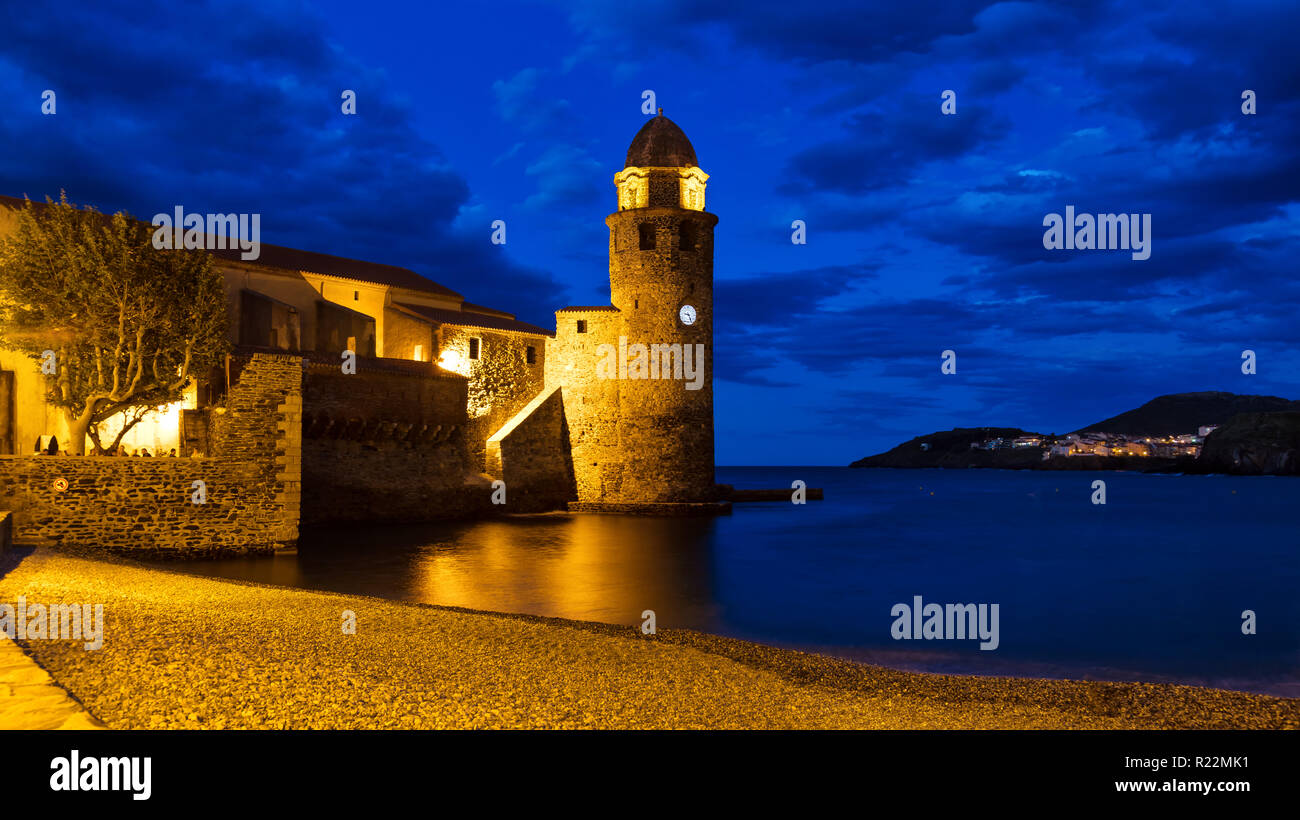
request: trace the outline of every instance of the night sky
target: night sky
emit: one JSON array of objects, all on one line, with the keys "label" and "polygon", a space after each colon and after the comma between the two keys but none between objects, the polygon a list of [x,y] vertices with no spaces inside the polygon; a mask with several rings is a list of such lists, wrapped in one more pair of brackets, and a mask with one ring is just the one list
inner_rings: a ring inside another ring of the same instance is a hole
[{"label": "night sky", "polygon": [[[690,137],[709,179],[708,210],[716,214],[717,463],[724,464],[841,464],[935,429],[993,424],[1064,433],[1174,391],[1220,390],[1300,398],[1300,5],[1291,0],[1224,4],[830,3],[355,3],[20,3],[0,1],[0,195],[57,196],[146,219],[161,211],[261,213],[263,241],[412,268],[468,297],[550,328],[556,307],[608,303],[606,215],[616,208],[613,177],[644,118],[644,89]],[[1152,214],[1152,257],[1136,262],[1127,251],[1044,250],[1042,220],[1072,204],[1078,212]],[[357,91],[357,116],[340,112],[342,90]],[[507,221],[507,245],[491,245],[491,222]],[[940,353],[956,350],[958,373],[940,374]],[[1241,374],[1242,350],[1257,351],[1258,374]],[[807,245],[790,243],[794,219],[807,222]],[[57,114],[41,115],[43,90],[57,92]],[[1257,93],[1257,115],[1241,113],[1243,89]],[[940,113],[943,90],[956,91],[957,114]]]}]

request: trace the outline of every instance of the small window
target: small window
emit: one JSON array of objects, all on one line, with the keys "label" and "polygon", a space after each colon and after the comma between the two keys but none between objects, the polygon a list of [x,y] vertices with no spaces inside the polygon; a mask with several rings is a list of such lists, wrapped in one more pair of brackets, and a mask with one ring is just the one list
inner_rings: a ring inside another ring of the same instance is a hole
[{"label": "small window", "polygon": [[413,360],[417,361],[423,361],[423,345],[418,344],[414,346]]},{"label": "small window", "polygon": [[354,301],[358,301],[359,299],[359,291],[354,291]]},{"label": "small window", "polygon": [[639,309],[639,299],[634,299],[634,309]]},{"label": "small window", "polygon": [[536,350],[534,346],[526,346],[526,363],[531,365],[536,363]]},{"label": "small window", "polygon": [[587,333],[587,321],[579,319],[576,324],[577,326],[577,333]]},{"label": "small window", "polygon": [[655,249],[655,228],[653,224],[643,223],[638,226],[639,232],[639,246],[641,250],[650,250]]},{"label": "small window", "polygon": [[695,250],[697,247],[697,237],[696,226],[690,222],[682,222],[679,227],[679,247],[683,250]]},{"label": "small window", "polygon": [[469,338],[469,354],[468,356],[470,360],[478,360],[480,357],[480,339],[476,338]]}]

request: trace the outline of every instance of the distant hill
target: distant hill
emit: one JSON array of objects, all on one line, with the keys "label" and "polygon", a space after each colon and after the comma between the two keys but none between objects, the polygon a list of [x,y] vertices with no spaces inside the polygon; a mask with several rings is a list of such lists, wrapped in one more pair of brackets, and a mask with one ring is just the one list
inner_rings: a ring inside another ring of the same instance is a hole
[{"label": "distant hill", "polygon": [[1137,408],[1087,426],[1073,432],[1103,432],[1127,435],[1151,435],[1195,433],[1201,425],[1223,425],[1237,414],[1300,411],[1300,402],[1272,396],[1245,395],[1208,391],[1164,395],[1156,398]]},{"label": "distant hill", "polygon": [[1300,474],[1300,402],[1271,396],[1241,395],[1224,392],[1196,392],[1160,396],[1139,407],[1074,432],[1101,432],[1128,436],[1194,434],[1201,425],[1221,425],[1207,438],[1202,460],[1191,457],[1165,458],[1130,456],[1077,456],[1043,461],[1040,448],[987,450],[971,449],[971,444],[991,439],[1038,435],[1018,428],[998,427],[958,428],[916,437],[885,452],[851,462],[851,467],[920,468],[981,468],[1071,470],[1138,470],[1147,471]]},{"label": "distant hill", "polygon": [[[1012,438],[1033,434],[1018,428],[990,427],[974,428],[957,428],[950,431],[942,431],[909,440],[884,453],[860,459],[849,465],[855,467],[966,467],[974,460],[980,462],[980,466],[992,466],[993,454],[986,451],[973,451],[969,445],[993,438]],[[1034,450],[1031,459],[1041,459],[1040,454]]]},{"label": "distant hill", "polygon": [[1243,474],[1300,475],[1300,412],[1278,412],[1240,415],[1213,432],[1206,438],[1199,464],[1204,471]]}]

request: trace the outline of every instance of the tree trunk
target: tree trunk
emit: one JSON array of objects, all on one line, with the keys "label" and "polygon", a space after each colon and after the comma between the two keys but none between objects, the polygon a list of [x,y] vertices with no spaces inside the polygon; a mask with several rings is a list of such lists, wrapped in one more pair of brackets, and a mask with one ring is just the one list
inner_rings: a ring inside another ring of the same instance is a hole
[{"label": "tree trunk", "polygon": [[[123,427],[116,436],[111,446],[108,448],[107,453],[111,455],[116,455],[122,440],[126,434],[144,418],[146,414],[141,414],[132,418],[126,418],[124,413]],[[97,430],[93,437],[97,447],[102,450],[102,446],[99,442]]]},{"label": "tree trunk", "polygon": [[69,415],[68,420],[69,436],[70,440],[63,448],[73,455],[84,455],[86,437],[90,420],[90,413],[79,416]]}]

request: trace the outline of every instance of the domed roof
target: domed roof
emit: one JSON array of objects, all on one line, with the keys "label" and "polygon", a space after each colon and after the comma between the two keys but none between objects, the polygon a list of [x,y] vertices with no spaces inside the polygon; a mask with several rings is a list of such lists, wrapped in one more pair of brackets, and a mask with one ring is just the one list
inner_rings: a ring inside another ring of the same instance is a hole
[{"label": "domed roof", "polygon": [[693,147],[683,131],[672,121],[664,116],[660,107],[658,115],[647,121],[634,138],[627,153],[625,167],[696,167],[698,163]]}]

